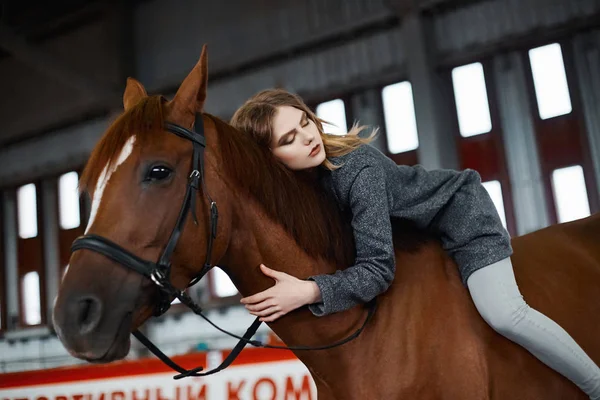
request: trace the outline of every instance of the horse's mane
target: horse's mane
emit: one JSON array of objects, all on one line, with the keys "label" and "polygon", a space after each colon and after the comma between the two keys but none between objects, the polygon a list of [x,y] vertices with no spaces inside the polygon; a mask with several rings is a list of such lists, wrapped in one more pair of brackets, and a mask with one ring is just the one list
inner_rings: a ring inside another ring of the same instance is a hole
[{"label": "horse's mane", "polygon": [[256,143],[250,136],[238,130],[216,117],[207,115],[215,123],[219,136],[220,147],[224,165],[221,166],[240,188],[254,197],[272,219],[281,224],[304,250],[311,256],[324,258],[338,265],[349,266],[354,262],[354,245],[348,218],[345,217],[331,196],[318,182],[319,171],[303,172],[291,171],[275,159],[270,150]]},{"label": "horse's mane", "polygon": [[[254,197],[269,217],[282,225],[285,229],[309,255],[325,259],[338,265],[347,266],[353,264],[354,248],[348,219],[344,217],[333,199],[320,186],[314,174],[294,172],[286,168],[273,157],[270,151],[259,145],[247,135],[237,130],[217,117],[205,114],[215,124],[218,134],[223,164],[220,166],[239,188]],[[136,146],[142,146],[163,131],[164,119],[164,98],[160,96],[151,96],[144,98],[137,104],[125,112],[111,124],[92,153],[80,179],[80,190],[89,190],[95,186],[105,166],[112,165],[128,139],[136,135]]]},{"label": "horse's mane", "polygon": [[89,191],[94,188],[103,170],[106,166],[110,168],[128,139],[136,135],[136,145],[142,146],[154,137],[156,133],[163,131],[164,120],[163,109],[164,98],[160,96],[150,96],[142,99],[133,107],[121,114],[109,127],[93,150],[81,176],[79,184],[80,191]]}]

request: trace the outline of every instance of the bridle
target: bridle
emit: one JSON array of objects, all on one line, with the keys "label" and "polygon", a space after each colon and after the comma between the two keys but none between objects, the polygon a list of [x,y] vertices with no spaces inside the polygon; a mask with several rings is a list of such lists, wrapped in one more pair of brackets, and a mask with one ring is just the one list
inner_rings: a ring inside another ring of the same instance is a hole
[{"label": "bridle", "polygon": [[[79,237],[74,242],[71,248],[72,252],[83,249],[92,250],[104,255],[112,260],[129,268],[150,279],[162,289],[170,281],[171,263],[171,258],[181,235],[188,214],[190,210],[196,224],[197,220],[195,207],[196,191],[202,188],[209,201],[210,207],[210,230],[208,236],[207,250],[205,262],[201,271],[190,283],[188,287],[198,282],[212,267],[210,262],[212,254],[213,242],[216,237],[218,218],[218,211],[216,203],[209,195],[204,183],[204,150],[206,146],[203,124],[201,114],[198,114],[195,124],[195,130],[191,131],[175,124],[165,123],[165,130],[192,142],[193,148],[192,172],[190,173],[183,203],[173,230],[165,247],[157,263],[150,261],[144,260],[113,242],[101,236],[92,234]],[[159,316],[165,313],[169,308],[173,297],[163,290],[154,315]]]},{"label": "bridle", "polygon": [[170,283],[171,259],[183,229],[188,213],[191,212],[195,223],[198,224],[195,207],[196,191],[202,189],[209,202],[210,208],[210,219],[205,262],[199,274],[189,283],[188,287],[192,286],[208,273],[212,267],[211,260],[214,239],[217,235],[218,211],[216,203],[208,193],[204,179],[204,152],[206,145],[203,117],[199,112],[196,117],[193,131],[169,122],[164,125],[165,130],[191,142],[193,146],[192,171],[189,176],[185,196],[175,226],[163,251],[157,262],[144,260],[101,235],[90,234],[81,236],[74,241],[71,247],[72,252],[85,249],[97,252],[126,267],[150,279],[160,288],[161,297],[153,315],[159,316],[165,313],[169,308],[173,298],[177,298],[184,304],[218,330],[240,340],[220,366],[210,371],[201,373],[203,366],[188,370],[174,362],[157,348],[150,340],[137,330],[132,333],[136,338],[167,365],[180,373],[173,378],[178,379],[189,376],[207,376],[228,367],[247,344],[258,347],[294,350],[322,350],[339,346],[359,336],[374,313],[376,306],[375,299],[369,303],[368,314],[362,326],[351,335],[342,340],[330,345],[314,347],[304,346],[277,346],[269,345],[251,339],[262,322],[257,318],[247,330],[243,337],[237,336],[218,327],[204,316],[201,309],[186,292],[176,288]]}]

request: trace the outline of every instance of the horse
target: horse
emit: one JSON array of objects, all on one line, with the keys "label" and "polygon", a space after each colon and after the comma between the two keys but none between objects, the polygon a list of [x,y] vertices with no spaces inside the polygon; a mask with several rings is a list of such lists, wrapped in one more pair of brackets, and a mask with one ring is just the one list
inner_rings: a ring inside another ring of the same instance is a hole
[{"label": "horse", "polygon": [[[204,269],[203,262],[223,268],[244,297],[271,287],[274,282],[258,270],[261,262],[302,279],[317,274],[328,274],[352,264],[355,249],[347,216],[319,186],[311,172],[292,172],[277,162],[269,152],[219,118],[203,112],[208,84],[207,55],[204,46],[199,60],[181,84],[172,100],[147,93],[141,83],[129,77],[123,96],[124,110],[96,145],[81,176],[80,187],[94,199],[86,234],[104,237],[143,260],[156,260],[169,251],[169,283],[182,290]],[[480,317],[460,279],[456,265],[432,233],[416,229],[407,221],[393,221],[397,275],[390,288],[377,298],[377,309],[359,336],[341,346],[319,351],[295,350],[296,356],[306,365],[315,383],[319,399],[514,399],[587,399],[576,386],[537,360],[531,354],[491,329]],[[73,252],[53,309],[54,328],[66,349],[74,356],[98,364],[124,358],[130,349],[130,333],[152,316],[161,298],[160,290],[148,277],[124,267],[117,260],[86,247]],[[553,226],[513,239],[513,260],[518,285],[529,304],[563,325],[596,363],[600,363],[600,214],[585,219]],[[305,306],[268,324],[287,346],[324,346],[343,339],[362,326],[367,308],[360,306],[325,317],[314,317]],[[189,195],[190,173],[197,178],[195,145],[164,128],[168,122],[191,130],[198,118],[204,128],[205,148],[201,183]],[[189,203],[194,216],[182,222],[179,208]],[[218,224],[214,225],[213,205],[218,203]],[[179,239],[175,246],[170,243],[175,230]]]}]

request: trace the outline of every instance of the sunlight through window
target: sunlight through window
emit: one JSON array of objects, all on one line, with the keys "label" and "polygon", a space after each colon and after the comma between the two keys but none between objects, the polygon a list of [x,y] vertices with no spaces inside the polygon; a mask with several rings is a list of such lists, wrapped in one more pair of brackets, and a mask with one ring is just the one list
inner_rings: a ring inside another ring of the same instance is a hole
[{"label": "sunlight through window", "polygon": [[219,297],[227,297],[235,295],[239,292],[238,291],[231,281],[228,275],[219,268],[214,268],[212,273],[215,291],[215,295]]},{"label": "sunlight through window", "polygon": [[37,214],[37,208],[36,187],[33,183],[22,186],[18,190],[18,225],[19,236],[24,239],[29,238],[36,237],[38,233]]},{"label": "sunlight through window", "polygon": [[401,82],[383,87],[382,94],[383,106],[388,147],[389,153],[396,154],[417,149],[419,144],[413,98],[412,89],[412,85],[408,82]]},{"label": "sunlight through window", "polygon": [[547,119],[570,113],[572,109],[567,80],[562,55],[561,48],[558,43],[548,45],[529,50],[530,62],[540,118]]},{"label": "sunlight through window", "polygon": [[502,223],[505,228],[507,227],[506,220],[505,207],[504,207],[501,183],[495,179],[494,181],[483,182],[482,184],[487,191],[491,198],[501,219]]},{"label": "sunlight through window", "polygon": [[316,108],[316,115],[323,120],[328,122],[328,124],[324,124],[323,128],[325,133],[343,135],[347,134],[347,125],[344,102],[340,98],[319,104]]},{"label": "sunlight through window", "polygon": [[37,272],[29,272],[23,277],[22,290],[24,309],[24,320],[27,325],[36,325],[41,323],[40,287],[39,276]]},{"label": "sunlight through window", "polygon": [[60,225],[61,229],[72,229],[80,226],[80,212],[78,186],[78,174],[74,171],[62,175],[59,179],[59,207]]},{"label": "sunlight through window", "polygon": [[484,74],[482,63],[473,63],[452,69],[452,79],[456,104],[460,134],[464,137],[468,137],[486,133],[490,131],[492,127]]},{"label": "sunlight through window", "polygon": [[559,169],[552,171],[552,185],[555,203],[558,216],[558,223],[566,222],[586,217],[590,215],[590,209],[583,171],[582,167],[578,165]]}]

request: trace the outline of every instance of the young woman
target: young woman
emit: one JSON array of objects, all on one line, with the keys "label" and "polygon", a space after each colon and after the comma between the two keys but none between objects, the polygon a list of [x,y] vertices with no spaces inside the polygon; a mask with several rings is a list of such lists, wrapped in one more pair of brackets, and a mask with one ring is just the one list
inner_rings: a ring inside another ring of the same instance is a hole
[{"label": "young woman", "polygon": [[295,95],[278,88],[258,93],[237,110],[231,121],[232,125],[250,135],[260,144],[268,147],[276,158],[289,168],[295,170],[321,168],[325,189],[331,191],[341,206],[351,211],[356,250],[355,264],[332,275],[321,275],[302,280],[261,265],[262,272],[277,282],[272,288],[240,300],[250,312],[265,321],[272,321],[305,304],[315,316],[321,316],[345,310],[373,298],[386,290],[394,279],[395,265],[390,217],[408,218],[422,228],[433,228],[440,233],[443,247],[457,263],[462,277],[481,316],[496,331],[522,346],[547,365],[571,380],[593,399],[600,399],[600,370],[568,333],[552,320],[527,305],[517,286],[510,257],[512,253],[509,235],[502,225],[494,205],[481,183],[479,174],[472,170],[461,171],[443,170],[427,171],[419,166],[400,166],[368,144],[373,138],[361,138],[357,135],[364,127],[354,126],[346,136],[324,134],[321,120]]}]

